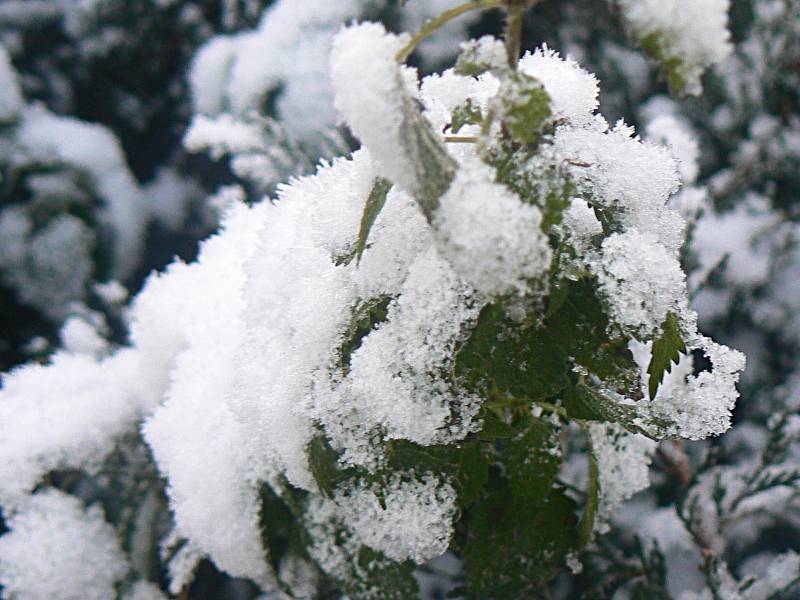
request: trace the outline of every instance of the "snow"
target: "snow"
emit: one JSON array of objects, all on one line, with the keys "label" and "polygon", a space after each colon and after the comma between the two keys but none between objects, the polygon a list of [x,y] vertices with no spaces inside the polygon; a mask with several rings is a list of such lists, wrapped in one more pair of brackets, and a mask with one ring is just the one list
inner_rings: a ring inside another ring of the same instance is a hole
[{"label": "snow", "polygon": [[24,104],[16,73],[12,65],[7,52],[4,47],[0,44],[0,122],[6,122],[15,120],[23,109]]},{"label": "snow", "polygon": [[640,40],[655,36],[657,45],[665,61],[678,60],[686,93],[697,95],[702,91],[700,76],[708,66],[722,61],[731,52],[730,33],[727,26],[730,0],[617,0],[635,36]]},{"label": "snow", "polygon": [[17,135],[18,142],[42,162],[53,164],[66,162],[86,171],[92,178],[101,196],[107,203],[103,211],[104,217],[114,230],[115,258],[115,276],[127,277],[135,266],[140,253],[147,213],[140,188],[127,166],[120,143],[108,129],[100,125],[87,123],[73,118],[54,115],[41,106],[33,105],[24,111]]},{"label": "snow", "polygon": [[693,184],[697,178],[699,170],[698,162],[700,151],[698,142],[688,123],[675,115],[677,109],[673,102],[663,97],[655,97],[648,102],[642,110],[647,121],[645,136],[649,141],[666,146],[670,149],[678,164],[679,173],[684,184]]},{"label": "snow", "polygon": [[794,581],[800,577],[800,555],[791,550],[783,554],[776,556],[770,563],[763,577],[750,587],[747,593],[748,600],[766,600],[783,591]]},{"label": "snow", "polygon": [[0,503],[6,510],[24,505],[25,498],[48,472],[57,469],[95,470],[120,436],[136,430],[137,424],[153,399],[139,394],[138,356],[131,350],[123,350],[99,362],[88,354],[55,353],[48,365],[31,364],[14,370],[3,376],[3,387],[0,391]]},{"label": "snow", "polygon": [[676,212],[666,207],[668,198],[679,188],[677,167],[667,149],[645,142],[634,136],[633,129],[620,122],[610,130],[602,118],[597,116],[589,128],[559,128],[555,133],[554,146],[579,183],[586,183],[585,197],[593,199],[603,207],[612,208],[619,212],[618,218],[626,229],[635,228],[641,233],[651,235],[676,256],[683,242],[685,223]]},{"label": "snow", "polygon": [[129,568],[113,528],[105,522],[102,509],[96,505],[85,510],[79,499],[55,490],[49,490],[33,495],[22,510],[7,520],[10,532],[0,537],[0,583],[9,597],[31,600],[49,600],[56,598],[67,600],[105,600],[115,597],[115,584],[122,580]]},{"label": "snow", "polygon": [[351,528],[359,542],[396,561],[412,560],[420,564],[447,551],[453,532],[453,519],[456,513],[456,491],[447,483],[442,483],[430,473],[422,476],[418,481],[414,473],[406,474],[411,480],[403,480],[403,473],[395,475],[384,494],[383,508],[377,495],[366,484],[338,491],[333,501],[337,504],[337,517]]},{"label": "snow", "polygon": [[[144,374],[150,365],[158,378],[153,387],[165,387],[163,403],[145,423],[143,432],[160,470],[169,480],[168,492],[178,532],[233,576],[249,577],[269,589],[272,577],[258,531],[258,495],[246,446],[238,442],[244,437],[241,428],[223,399],[232,382],[233,372],[230,355],[243,334],[237,313],[242,309],[239,290],[244,280],[242,264],[255,245],[255,229],[261,221],[250,217],[251,210],[239,204],[230,210],[223,230],[229,235],[215,236],[203,245],[198,263],[191,266],[175,265],[169,282],[166,277],[152,280],[139,298],[133,316],[133,334],[141,350],[158,347],[143,367]],[[171,327],[159,326],[171,320]]]},{"label": "snow", "polygon": [[580,257],[590,254],[592,238],[602,233],[602,226],[593,210],[586,201],[581,198],[572,198],[569,205],[564,211],[562,217],[562,225],[566,238],[575,249]]},{"label": "snow", "polygon": [[107,304],[111,306],[124,304],[129,297],[129,293],[125,286],[117,280],[110,280],[112,281],[98,283],[93,286],[93,291]]},{"label": "snow", "polygon": [[601,261],[598,277],[600,289],[610,308],[610,316],[616,323],[631,330],[636,334],[647,336],[657,332],[669,312],[677,312],[686,295],[685,276],[676,257],[671,255],[666,248],[655,240],[636,231],[631,231],[621,234],[615,233],[603,240]]},{"label": "snow", "polygon": [[149,582],[140,580],[136,582],[131,590],[124,596],[124,600],[167,600],[167,596],[154,584]]},{"label": "snow", "polygon": [[522,295],[535,287],[542,288],[542,276],[549,270],[552,252],[541,226],[542,214],[537,207],[524,203],[504,186],[495,182],[496,176],[493,170],[478,159],[463,163],[450,187],[441,199],[434,224],[441,239],[440,246],[445,257],[466,282],[483,294],[489,297],[515,293]]},{"label": "snow", "polygon": [[236,38],[225,36],[216,36],[211,39],[197,51],[193,59],[188,78],[193,95],[194,111],[202,115],[214,115],[224,111],[226,107],[225,88],[225,81],[237,48]]},{"label": "snow", "polygon": [[697,258],[700,267],[692,274],[693,287],[705,279],[712,270],[724,259],[726,263],[725,276],[733,283],[753,286],[765,283],[769,277],[773,248],[772,244],[778,229],[778,217],[769,209],[765,198],[750,194],[731,211],[719,213],[712,210],[707,211],[697,223],[692,235],[691,248]]},{"label": "snow", "polygon": [[409,41],[410,37],[406,34],[398,36],[387,32],[381,23],[365,23],[344,29],[335,38],[331,55],[331,76],[336,93],[335,106],[353,132],[374,157],[381,170],[381,174],[407,191],[415,191],[418,186],[414,165],[404,149],[408,141],[403,138],[404,98],[408,93],[408,89],[395,58],[400,49]]},{"label": "snow", "polygon": [[[87,225],[77,218],[70,215],[59,215],[35,232],[32,219],[22,207],[11,206],[0,213],[0,238],[3,243],[3,252],[0,256],[0,265],[5,283],[14,289],[21,300],[42,310],[44,314],[57,321],[64,319],[70,313],[72,303],[82,300],[85,294],[85,288],[92,272],[91,253],[95,241]],[[69,262],[63,259],[69,255]]]},{"label": "snow", "polygon": [[695,334],[694,339],[689,340],[687,346],[691,349],[701,349],[713,366],[713,371],[703,371],[696,375],[688,375],[684,384],[671,389],[661,390],[649,408],[654,415],[665,417],[675,423],[674,433],[686,439],[701,439],[710,435],[718,435],[725,432],[730,426],[731,413],[738,397],[736,386],[739,376],[745,365],[745,358],[742,353]]},{"label": "snow", "polygon": [[609,529],[609,522],[615,511],[623,501],[649,486],[649,466],[656,447],[655,442],[639,434],[628,433],[618,425],[591,423],[589,429],[593,454],[597,463],[600,498],[595,524],[595,529],[602,534]]},{"label": "snow", "polygon": [[[196,54],[191,67],[189,78],[196,113],[211,117],[225,112],[239,118],[260,109],[269,97],[275,101],[275,117],[283,123],[293,139],[308,140],[335,126],[337,115],[334,107],[328,60],[334,35],[339,27],[375,10],[372,0],[302,0],[279,0],[264,10],[257,28],[252,31],[212,37]],[[459,44],[465,37],[467,25],[481,14],[476,11],[444,26],[420,44],[418,53],[425,66],[431,66],[457,54]],[[417,31],[425,21],[458,4],[455,0],[414,0],[397,11],[398,27],[406,31]]]},{"label": "snow", "polygon": [[200,204],[199,200],[203,197],[204,193],[196,181],[179,173],[177,169],[166,167],[158,170],[154,178],[143,187],[143,195],[147,204],[147,216],[170,230],[180,230],[189,214],[193,202]]},{"label": "snow", "polygon": [[469,290],[459,281],[446,262],[431,249],[421,254],[410,266],[407,278],[399,290],[399,296],[389,307],[387,321],[364,339],[360,348],[353,353],[349,374],[335,389],[333,395],[317,405],[320,417],[335,446],[345,451],[342,460],[370,466],[374,463],[376,453],[369,441],[380,431],[389,439],[408,439],[423,445],[454,442],[466,436],[476,425],[474,418],[479,406],[479,399],[453,391],[445,378],[452,367],[455,346],[464,339],[480,310],[480,304],[471,302]]},{"label": "snow", "polygon": [[102,331],[103,323],[94,324],[84,317],[75,315],[67,319],[62,327],[60,333],[63,349],[74,354],[82,354],[100,358],[108,349],[108,343],[106,339],[101,333],[107,333]]},{"label": "snow", "polygon": [[296,135],[309,136],[335,123],[328,71],[328,57],[332,40],[337,26],[357,17],[360,11],[360,3],[355,0],[305,0],[300,8],[295,0],[282,0],[265,9],[257,30],[212,38],[197,54],[191,70],[190,77],[196,113],[209,115],[225,112],[240,116],[260,108],[270,94],[280,89],[276,99],[276,116]]},{"label": "snow", "polygon": [[571,124],[580,126],[591,123],[598,105],[599,86],[595,76],[582,69],[577,63],[569,58],[563,60],[558,53],[544,45],[532,53],[526,52],[519,63],[519,70],[538,79],[544,87],[551,99],[551,109],[555,119],[562,119]]},{"label": "snow", "polygon": [[255,125],[241,121],[228,114],[223,114],[216,117],[208,117],[201,115],[195,116],[184,138],[184,145],[189,151],[194,152],[209,150],[212,157],[217,159],[228,153],[246,153],[266,150],[266,142],[262,131]]}]

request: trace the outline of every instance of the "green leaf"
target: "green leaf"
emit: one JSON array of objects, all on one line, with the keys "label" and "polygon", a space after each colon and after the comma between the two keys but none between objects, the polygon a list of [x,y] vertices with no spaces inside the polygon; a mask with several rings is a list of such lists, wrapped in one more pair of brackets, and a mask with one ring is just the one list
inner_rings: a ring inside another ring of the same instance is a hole
[{"label": "green leaf", "polygon": [[670,424],[665,420],[649,416],[640,415],[635,406],[623,404],[608,397],[598,390],[579,381],[563,395],[563,404],[570,418],[587,421],[615,422],[630,432],[644,435],[657,441],[662,440]]},{"label": "green leaf", "polygon": [[424,446],[405,439],[391,440],[387,445],[387,454],[390,468],[397,471],[402,470],[414,470],[420,473],[431,471],[437,474],[450,475],[457,471],[458,465],[457,447],[453,445],[438,445]]},{"label": "green leaf", "polygon": [[[514,427],[503,419],[496,409],[490,407],[490,402],[486,401],[482,407],[479,415],[483,422],[483,427],[480,433],[481,439],[500,439],[513,437],[519,432]],[[496,396],[496,394],[490,394],[490,396]]]},{"label": "green leaf", "polygon": [[360,346],[364,338],[379,324],[385,321],[388,317],[388,308],[392,298],[388,296],[379,296],[365,300],[359,300],[354,308],[349,326],[343,337],[343,343],[339,350],[340,361],[339,366],[345,373],[349,371],[352,355]]},{"label": "green leaf", "polygon": [[574,419],[590,421],[618,422],[625,420],[630,420],[636,417],[635,407],[619,403],[605,396],[598,391],[583,383],[579,383],[572,387],[564,394],[563,401],[564,406],[569,416]]},{"label": "green leaf", "polygon": [[501,598],[505,600],[532,598],[553,575],[574,547],[577,537],[576,504],[560,489],[554,489],[538,504],[515,503],[510,500],[507,490],[499,489],[480,502],[470,511],[469,538],[464,550],[464,569],[470,592],[480,598]]},{"label": "green leaf", "polygon": [[376,178],[367,200],[365,204],[361,219],[355,251],[356,264],[359,264],[367,243],[370,230],[385,204],[389,192],[393,184],[384,178]]},{"label": "green leaf", "polygon": [[665,52],[665,45],[663,41],[663,34],[652,33],[638,39],[638,44],[646,53],[659,62],[662,74],[665,78],[668,84],[669,89],[672,94],[680,96],[686,94],[689,83],[687,75],[687,66],[681,58],[676,56],[672,56]]},{"label": "green leaf", "polygon": [[548,496],[562,461],[562,455],[558,428],[540,418],[529,418],[527,429],[510,441],[504,450],[501,458],[509,483],[509,488],[515,501],[531,507]]},{"label": "green leaf", "polygon": [[478,498],[488,478],[488,461],[477,440],[465,441],[455,445],[441,445],[423,446],[407,440],[393,440],[389,445],[387,450],[389,467],[393,472],[413,470],[419,474],[430,472],[449,480],[458,491],[459,505],[464,508],[475,502]]},{"label": "green leaf", "polygon": [[504,57],[502,60],[498,57],[491,53],[487,53],[485,48],[479,43],[472,41],[465,44],[464,49],[458,57],[453,69],[455,74],[467,77],[477,77],[491,71],[498,72],[503,72],[509,69]]},{"label": "green leaf", "polygon": [[267,483],[261,485],[260,494],[260,509],[259,513],[260,531],[263,545],[267,553],[270,564],[277,570],[281,559],[287,554],[292,538],[298,534],[295,520],[290,510],[284,502],[272,489]]},{"label": "green leaf", "polygon": [[512,143],[502,142],[493,145],[487,152],[485,160],[495,168],[497,173],[497,182],[504,184],[517,194],[523,202],[536,206],[541,210],[543,216],[541,226],[543,232],[550,234],[553,227],[561,222],[563,212],[570,202],[575,193],[575,187],[558,163],[537,154],[533,148],[526,146],[519,148]]},{"label": "green leaf", "polygon": [[410,96],[405,96],[402,103],[402,115],[398,137],[403,146],[397,151],[404,154],[413,169],[413,182],[408,183],[410,191],[429,223],[433,222],[441,197],[449,188],[455,176],[457,165],[455,161],[448,153],[441,139],[432,129],[430,124],[421,112],[419,102]]},{"label": "green leaf", "polygon": [[597,285],[594,279],[586,278],[575,282],[563,282],[568,286],[567,295],[558,311],[546,318],[545,328],[560,347],[576,363],[601,380],[605,386],[612,388],[625,397],[636,400],[642,398],[640,369],[628,347],[628,340],[623,336],[612,336],[609,331],[609,320],[602,303],[597,296],[596,289]]},{"label": "green leaf", "polygon": [[317,434],[309,443],[306,449],[310,468],[313,477],[323,495],[330,497],[339,483],[352,478],[356,475],[355,469],[342,469],[338,462],[339,455],[331,448],[327,440],[323,434]]},{"label": "green leaf", "polygon": [[680,359],[680,354],[688,352],[683,341],[677,317],[670,311],[661,326],[662,333],[660,337],[653,342],[651,359],[647,371],[649,378],[648,388],[651,400],[655,398],[658,388],[662,381],[665,373],[669,373],[672,368],[672,363],[677,363]]},{"label": "green leaf", "polygon": [[418,597],[418,585],[413,575],[414,565],[409,561],[397,562],[374,550],[355,541],[351,532],[341,525],[327,543],[335,543],[341,558],[345,560],[337,564],[333,576],[339,589],[336,594],[324,597],[339,597],[343,591],[350,600],[373,600],[377,598],[389,600],[405,600]]},{"label": "green leaf", "polygon": [[414,565],[409,561],[398,563],[365,546],[360,546],[356,560],[358,568],[353,570],[353,578],[343,584],[344,590],[352,600],[370,600],[377,598],[388,600],[406,600],[417,597],[419,592],[417,583],[413,575]]},{"label": "green leaf", "polygon": [[486,456],[481,447],[480,443],[463,443],[459,455],[459,470],[456,478],[459,488],[459,503],[462,508],[468,507],[478,500],[488,480],[489,468]]},{"label": "green leaf", "polygon": [[455,376],[470,390],[486,396],[493,390],[519,398],[527,398],[531,401],[551,396],[569,385],[567,355],[546,332],[532,326],[524,327],[510,319],[499,304],[490,304],[482,309],[477,323],[468,340],[456,353]]},{"label": "green leaf", "polygon": [[569,286],[568,281],[559,278],[551,283],[550,288],[547,305],[546,317],[550,317],[560,310],[567,298]]},{"label": "green leaf", "polygon": [[550,106],[550,97],[539,80],[522,72],[516,71],[509,73],[501,85],[499,95],[502,119],[505,127],[515,141],[522,144],[534,144],[540,139],[546,125],[552,117],[552,112]]},{"label": "green leaf", "polygon": [[457,134],[464,125],[471,124],[476,125],[481,124],[483,117],[480,108],[474,105],[469,97],[464,104],[455,108],[452,113],[451,119],[450,130],[453,134]]}]

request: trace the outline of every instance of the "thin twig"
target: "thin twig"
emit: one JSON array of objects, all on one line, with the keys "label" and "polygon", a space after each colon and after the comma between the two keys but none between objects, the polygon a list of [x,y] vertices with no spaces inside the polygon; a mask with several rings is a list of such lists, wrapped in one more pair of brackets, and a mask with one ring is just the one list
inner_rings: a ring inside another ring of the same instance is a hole
[{"label": "thin twig", "polygon": [[398,63],[402,63],[406,61],[420,41],[451,20],[461,15],[473,10],[495,8],[503,5],[503,0],[470,0],[470,1],[446,11],[437,17],[425,23],[417,33],[413,35],[411,39],[396,55],[396,59]]},{"label": "thin twig", "polygon": [[447,143],[477,143],[479,140],[479,138],[475,136],[445,136],[443,140]]},{"label": "thin twig", "polygon": [[521,43],[523,16],[526,6],[525,0],[506,0],[507,14],[505,32],[505,42],[507,53],[507,58],[509,66],[512,70],[516,70],[521,48]]}]

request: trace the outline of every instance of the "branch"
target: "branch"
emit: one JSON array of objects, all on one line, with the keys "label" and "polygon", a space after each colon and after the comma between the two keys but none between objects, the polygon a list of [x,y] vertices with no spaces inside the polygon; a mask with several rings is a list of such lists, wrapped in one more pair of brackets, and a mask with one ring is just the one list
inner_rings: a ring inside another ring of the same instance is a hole
[{"label": "branch", "polygon": [[453,8],[446,11],[437,17],[425,23],[417,33],[413,35],[411,39],[396,55],[396,59],[399,64],[405,62],[414,50],[420,41],[448,22],[464,14],[473,10],[495,8],[503,5],[503,0],[471,0],[466,3]]}]

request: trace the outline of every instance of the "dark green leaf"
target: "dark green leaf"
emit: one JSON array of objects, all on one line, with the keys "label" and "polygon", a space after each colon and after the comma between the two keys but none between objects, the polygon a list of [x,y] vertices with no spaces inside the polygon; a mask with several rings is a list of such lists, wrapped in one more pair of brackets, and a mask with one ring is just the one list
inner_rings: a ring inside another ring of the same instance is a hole
[{"label": "dark green leaf", "polygon": [[464,508],[477,500],[488,477],[488,461],[481,449],[480,443],[474,440],[466,441],[456,445],[442,445],[422,446],[406,440],[393,440],[390,445],[389,456],[389,466],[392,471],[404,471],[413,470],[419,474],[431,472],[446,478],[456,487],[459,497],[459,505]]},{"label": "dark green leaf", "polygon": [[632,406],[621,404],[605,396],[593,388],[582,383],[578,383],[564,394],[563,401],[564,406],[571,418],[582,420],[593,421],[616,422],[636,417],[636,409]]},{"label": "dark green leaf", "polygon": [[661,440],[669,424],[664,420],[640,415],[634,406],[623,404],[606,396],[598,390],[583,383],[579,382],[565,393],[563,397],[563,404],[569,416],[574,419],[589,421],[616,422],[630,432],[641,434],[656,440]]},{"label": "dark green leaf", "polygon": [[546,317],[550,317],[560,310],[566,300],[569,287],[569,282],[559,278],[551,284],[547,305]]},{"label": "dark green leaf", "polygon": [[330,446],[324,435],[318,434],[308,443],[307,452],[310,469],[313,477],[323,495],[330,497],[338,484],[355,476],[354,469],[342,469],[338,462],[339,456]]},{"label": "dark green leaf", "polygon": [[276,570],[282,558],[287,554],[291,538],[298,533],[293,531],[296,527],[296,522],[290,510],[280,497],[276,494],[268,484],[262,484],[260,494],[261,502],[259,516],[261,536],[264,547],[267,552],[269,561]]},{"label": "dark green leaf", "polygon": [[483,427],[480,433],[481,438],[486,439],[496,439],[511,438],[519,432],[516,429],[498,414],[498,410],[489,407],[489,402],[487,401],[482,408],[480,413],[483,423]]},{"label": "dark green leaf", "polygon": [[392,299],[388,296],[379,296],[366,300],[359,301],[353,309],[350,326],[343,337],[343,343],[340,349],[340,366],[346,373],[349,369],[352,355],[360,346],[364,338],[379,324],[385,321],[388,316],[388,307]]},{"label": "dark green leaf", "polygon": [[509,318],[498,304],[490,304],[482,310],[475,328],[470,337],[457,353],[455,371],[457,378],[471,390],[487,396],[490,389],[519,398],[542,399],[552,395],[569,385],[567,356],[546,332],[533,326],[523,327]]},{"label": "dark green leaf", "polygon": [[464,551],[464,568],[470,592],[481,598],[501,598],[505,600],[529,598],[554,576],[555,572],[575,546],[577,535],[576,504],[560,489],[553,489],[543,501],[530,505],[512,502],[507,491],[500,489],[479,502],[471,512],[469,538]]},{"label": "dark green leaf", "polygon": [[481,447],[480,443],[463,443],[459,455],[459,467],[457,481],[460,488],[459,493],[459,503],[462,508],[470,506],[479,499],[482,491],[488,480],[488,464],[486,456]]},{"label": "dark green leaf", "polygon": [[515,141],[522,144],[533,144],[539,140],[546,125],[552,116],[550,105],[550,97],[539,80],[522,72],[517,71],[509,73],[504,81],[499,96],[501,104],[503,122],[507,130]]},{"label": "dark green leaf", "polygon": [[596,294],[596,281],[587,278],[574,282],[564,282],[568,285],[567,296],[563,301],[561,309],[547,318],[545,322],[545,328],[565,353],[569,355],[575,362],[600,379],[607,386],[612,388],[625,397],[636,400],[642,398],[640,370],[628,346],[628,340],[623,336],[613,337],[609,332],[609,321],[604,308]]},{"label": "dark green leaf", "polygon": [[413,575],[414,567],[410,561],[398,563],[389,559],[367,547],[361,546],[357,558],[358,569],[353,570],[354,577],[343,585],[347,594],[352,600],[381,598],[387,600],[407,600],[418,596],[418,585]]},{"label": "dark green leaf", "polygon": [[365,250],[370,230],[385,204],[389,192],[392,186],[391,182],[383,178],[376,178],[364,207],[361,219],[355,251],[356,264],[358,264]]},{"label": "dark green leaf", "polygon": [[510,490],[515,502],[528,506],[533,506],[544,498],[548,496],[562,461],[559,432],[555,426],[541,419],[530,418],[526,429],[519,435],[509,441],[502,454],[502,461],[508,478]]},{"label": "dark green leaf", "polygon": [[458,469],[458,450],[455,446],[447,445],[440,445],[422,446],[406,439],[391,440],[387,449],[389,463],[393,470],[414,470],[421,474],[430,471],[439,474],[451,475]]},{"label": "dark green leaf", "polygon": [[672,362],[677,363],[680,358],[680,354],[688,352],[683,341],[677,317],[672,313],[668,313],[661,327],[662,332],[660,337],[653,342],[651,359],[647,371],[649,375],[649,381],[648,386],[650,398],[654,398],[665,373],[671,372]]}]

